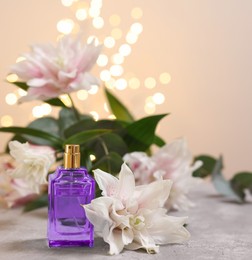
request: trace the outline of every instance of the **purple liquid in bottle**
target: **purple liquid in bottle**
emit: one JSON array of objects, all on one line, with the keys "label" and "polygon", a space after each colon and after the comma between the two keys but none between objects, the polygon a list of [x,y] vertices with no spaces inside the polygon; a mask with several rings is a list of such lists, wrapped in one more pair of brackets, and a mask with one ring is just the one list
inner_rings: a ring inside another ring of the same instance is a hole
[{"label": "purple liquid in bottle", "polygon": [[[49,195],[48,216],[48,243],[49,247],[61,247],[84,246],[92,247],[94,243],[94,235],[93,226],[86,217],[84,209],[81,205],[89,204],[95,195],[95,180],[88,174],[86,169],[82,167],[74,168],[68,168],[64,167],[58,167],[57,171],[49,176],[49,182],[48,191]],[[70,166],[79,166],[78,157],[76,161],[75,154],[70,156],[66,155],[75,163],[70,162]],[[65,166],[66,164],[66,157],[65,159]]]}]

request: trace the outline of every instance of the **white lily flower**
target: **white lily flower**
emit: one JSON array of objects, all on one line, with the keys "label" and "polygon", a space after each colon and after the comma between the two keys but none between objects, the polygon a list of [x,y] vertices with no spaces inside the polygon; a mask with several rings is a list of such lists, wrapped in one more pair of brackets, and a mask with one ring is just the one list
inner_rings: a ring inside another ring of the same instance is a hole
[{"label": "white lily flower", "polygon": [[40,190],[40,185],[48,182],[46,178],[49,170],[52,165],[55,161],[54,151],[50,147],[44,146],[34,146],[27,143],[21,143],[17,141],[9,141],[10,154],[16,161],[17,165],[14,169],[7,171],[11,176],[15,178],[24,179],[30,190],[38,194]]},{"label": "white lily flower", "polygon": [[159,179],[170,179],[174,182],[168,199],[165,206],[169,209],[172,208],[178,210],[186,210],[194,204],[189,200],[188,195],[191,189],[200,182],[199,178],[192,177],[192,173],[202,165],[202,161],[197,161],[192,166],[192,156],[184,139],[177,139],[159,149],[157,153],[150,157],[146,153],[140,152],[135,152],[127,154],[123,157],[124,160],[134,172],[137,184],[146,184]]},{"label": "white lily flower", "polygon": [[119,174],[119,180],[110,174],[98,169],[94,171],[95,178],[99,186],[102,191],[103,197],[97,198],[87,205],[83,205],[88,218],[95,228],[96,234],[103,237],[104,241],[108,243],[110,247],[109,253],[112,255],[120,253],[124,248],[132,250],[143,248],[149,253],[157,253],[159,249],[158,245],[170,243],[180,243],[186,241],[190,236],[189,232],[182,226],[186,223],[187,217],[173,217],[166,215],[167,210],[162,207],[168,198],[172,182],[169,180],[159,180],[146,185],[139,186],[135,186],[135,182],[134,175],[128,166],[124,163]]}]

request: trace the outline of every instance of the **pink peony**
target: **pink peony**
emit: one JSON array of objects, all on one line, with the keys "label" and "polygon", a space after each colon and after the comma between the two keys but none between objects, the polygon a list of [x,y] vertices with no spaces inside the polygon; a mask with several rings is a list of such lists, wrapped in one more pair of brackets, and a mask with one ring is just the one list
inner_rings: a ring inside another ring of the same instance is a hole
[{"label": "pink peony", "polygon": [[45,100],[56,97],[62,94],[68,93],[82,89],[89,90],[93,84],[99,85],[98,79],[91,75],[89,72],[92,67],[95,63],[99,55],[102,46],[95,46],[93,42],[86,45],[82,45],[80,37],[74,39],[69,36],[64,36],[58,43],[56,48],[49,44],[32,45],[31,52],[23,55],[25,60],[19,62],[12,67],[12,73],[16,73],[20,79],[26,82],[29,87],[27,94],[19,100],[22,102],[36,99]]}]

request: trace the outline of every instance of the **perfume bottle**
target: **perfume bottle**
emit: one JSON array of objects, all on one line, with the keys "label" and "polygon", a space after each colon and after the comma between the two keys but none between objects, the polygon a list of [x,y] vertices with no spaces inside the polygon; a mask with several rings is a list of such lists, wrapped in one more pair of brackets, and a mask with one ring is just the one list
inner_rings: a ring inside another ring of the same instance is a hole
[{"label": "perfume bottle", "polygon": [[80,167],[80,149],[79,145],[71,145],[65,145],[64,162],[64,167],[59,166],[54,174],[49,175],[48,196],[48,230],[47,234],[49,247],[61,247],[84,246],[93,247],[94,241],[94,237],[93,226],[86,217],[84,209],[81,205],[89,204],[95,195],[95,182],[84,167]]}]

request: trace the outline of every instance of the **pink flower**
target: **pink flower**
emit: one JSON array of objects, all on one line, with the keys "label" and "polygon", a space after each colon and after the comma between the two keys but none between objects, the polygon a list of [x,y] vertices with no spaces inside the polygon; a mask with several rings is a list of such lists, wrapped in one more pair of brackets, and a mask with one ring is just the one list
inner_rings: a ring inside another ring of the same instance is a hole
[{"label": "pink flower", "polygon": [[27,101],[37,99],[44,100],[56,97],[62,94],[68,93],[82,89],[89,90],[93,84],[99,85],[98,79],[91,75],[89,72],[92,67],[95,63],[99,55],[102,46],[95,46],[93,42],[87,45],[82,45],[80,37],[74,39],[69,36],[64,36],[58,43],[56,48],[49,44],[33,45],[30,53],[24,54],[25,60],[19,62],[12,67],[12,73],[16,73],[22,80],[26,82],[29,87],[27,95],[21,98],[20,101]]},{"label": "pink flower", "polygon": [[25,181],[21,179],[13,179],[7,172],[14,169],[14,166],[9,161],[0,164],[0,204],[7,207],[13,207],[17,206],[22,205],[34,199],[37,195],[31,190],[29,188]]},{"label": "pink flower", "polygon": [[166,203],[166,208],[173,208],[179,210],[185,210],[189,208],[192,204],[188,198],[188,194],[192,187],[200,181],[196,178],[192,177],[192,173],[202,165],[200,161],[195,162],[194,165],[191,165],[192,161],[192,157],[190,152],[184,139],[178,139],[169,144],[162,147],[157,153],[150,157],[145,153],[139,152],[134,152],[130,154],[126,154],[123,159],[130,167],[134,172],[137,184],[147,184],[159,179],[171,179],[173,182],[173,184],[169,198]]},{"label": "pink flower", "polygon": [[146,153],[142,152],[131,152],[133,153],[126,154],[123,158],[124,161],[129,165],[131,169],[134,173],[136,182],[139,185],[146,184],[150,183],[155,180],[154,176],[153,175],[153,170],[156,164],[155,163]]},{"label": "pink flower", "polygon": [[15,207],[24,205],[38,197],[38,194],[35,193],[31,190],[30,189],[26,182],[22,179],[11,179],[10,185],[11,185],[12,190],[4,196],[4,199],[7,204],[8,207]]}]

